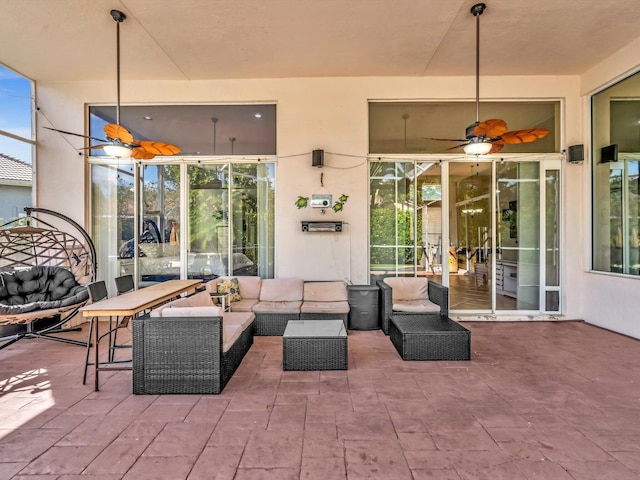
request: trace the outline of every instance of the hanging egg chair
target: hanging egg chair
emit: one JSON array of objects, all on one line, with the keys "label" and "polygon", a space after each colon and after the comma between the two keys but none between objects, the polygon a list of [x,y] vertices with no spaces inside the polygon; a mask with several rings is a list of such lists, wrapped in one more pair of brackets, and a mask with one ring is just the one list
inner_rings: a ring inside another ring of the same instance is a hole
[{"label": "hanging egg chair", "polygon": [[[51,335],[71,329],[61,329],[89,299],[87,285],[96,279],[95,247],[88,233],[74,221],[59,213],[49,210],[33,207],[24,207],[28,217],[17,219],[0,226],[0,329],[0,350],[23,338],[44,338],[86,346],[86,343]],[[40,218],[47,215],[56,217],[71,225],[80,233],[84,241],[65,231],[60,230]],[[47,323],[40,329],[39,323]],[[46,322],[40,322],[45,319],[51,319]]]}]

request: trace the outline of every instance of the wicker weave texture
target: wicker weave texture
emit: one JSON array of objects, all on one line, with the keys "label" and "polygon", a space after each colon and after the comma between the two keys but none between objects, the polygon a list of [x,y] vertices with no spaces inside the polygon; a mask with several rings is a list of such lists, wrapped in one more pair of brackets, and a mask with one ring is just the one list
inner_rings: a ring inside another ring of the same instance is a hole
[{"label": "wicker weave texture", "polygon": [[344,324],[346,330],[348,327],[348,313],[341,314],[337,313],[331,313],[309,312],[301,312],[300,316],[300,320],[342,320]]},{"label": "wicker weave texture", "polygon": [[220,393],[239,365],[253,342],[253,324],[246,329],[227,352],[222,353],[222,322],[220,317],[169,318],[160,317],[141,317],[133,320],[133,394],[216,394]]},{"label": "wicker weave texture", "polygon": [[254,331],[255,325],[255,319],[253,323],[244,330],[240,336],[229,349],[228,351],[223,353],[222,360],[222,369],[221,390],[224,388],[233,375],[248,351],[253,344]]},{"label": "wicker weave texture", "polygon": [[437,315],[394,315],[389,327],[390,339],[403,360],[470,360],[470,331],[448,318]]},{"label": "wicker weave texture", "polygon": [[270,313],[255,313],[255,335],[264,336],[282,336],[289,320],[299,320],[299,313],[276,314]]},{"label": "wicker weave texture", "polygon": [[336,338],[325,337],[309,338],[283,338],[283,370],[348,370],[347,336]]}]

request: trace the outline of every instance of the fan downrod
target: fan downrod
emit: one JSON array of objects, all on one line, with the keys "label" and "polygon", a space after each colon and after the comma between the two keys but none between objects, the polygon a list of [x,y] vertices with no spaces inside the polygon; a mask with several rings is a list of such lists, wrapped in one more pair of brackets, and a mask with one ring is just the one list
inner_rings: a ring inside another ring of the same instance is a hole
[{"label": "fan downrod", "polygon": [[483,13],[487,5],[483,3],[479,3],[472,6],[470,11],[473,15],[477,17]]}]

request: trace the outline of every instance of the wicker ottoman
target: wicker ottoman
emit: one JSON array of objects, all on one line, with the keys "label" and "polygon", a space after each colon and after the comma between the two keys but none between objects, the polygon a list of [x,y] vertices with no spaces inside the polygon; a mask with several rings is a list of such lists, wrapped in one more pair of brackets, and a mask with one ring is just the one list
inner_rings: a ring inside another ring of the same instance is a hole
[{"label": "wicker ottoman", "polygon": [[403,360],[470,360],[470,331],[447,317],[443,317],[438,314],[394,314],[390,323],[389,329],[390,339]]},{"label": "wicker ottoman", "polygon": [[283,370],[346,370],[348,366],[348,359],[347,334],[343,320],[290,320],[283,334]]}]

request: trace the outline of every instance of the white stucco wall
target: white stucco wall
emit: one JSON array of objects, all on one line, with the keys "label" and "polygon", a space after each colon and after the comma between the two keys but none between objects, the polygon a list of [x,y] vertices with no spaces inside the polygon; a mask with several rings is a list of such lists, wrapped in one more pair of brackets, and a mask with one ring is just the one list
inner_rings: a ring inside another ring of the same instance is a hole
[{"label": "white stucco wall", "polygon": [[[382,78],[305,78],[221,81],[125,81],[122,87],[122,103],[162,103],[277,102],[278,162],[276,182],[276,268],[277,276],[300,276],[306,279],[341,279],[349,276],[354,283],[368,283],[367,247],[368,241],[368,171],[365,159],[368,148],[368,100],[441,100],[456,99],[473,100],[476,80],[472,77]],[[86,180],[82,159],[60,134],[40,128],[51,124],[57,128],[76,132],[83,131],[85,103],[114,103],[114,87],[112,82],[90,82],[38,83],[37,94],[41,112],[38,118],[38,203],[60,211],[82,223],[86,221],[85,205],[79,199],[84,198]],[[585,242],[584,211],[588,206],[585,190],[587,165],[569,165],[563,162],[563,193],[564,311],[567,318],[583,318],[584,250],[575,246]],[[586,143],[579,77],[536,76],[532,77],[483,77],[481,91],[482,100],[541,99],[557,99],[562,101],[565,119],[561,134],[563,149],[568,145]],[[293,205],[298,195],[309,196],[314,193],[348,194],[349,199],[342,214],[330,212],[323,216],[310,208],[298,210]],[[334,220],[349,222],[344,233],[324,235],[301,233],[300,220]],[[311,166],[310,152],[317,147],[325,150],[325,168],[319,169]],[[76,146],[82,146],[82,139],[67,140]],[[324,188],[320,186],[320,173],[324,174]]]},{"label": "white stucco wall", "polygon": [[[590,203],[586,203],[583,215],[585,238],[583,245],[585,262],[583,273],[583,317],[584,321],[640,339],[640,278],[626,277],[618,275],[592,272],[589,270],[591,266],[591,212]],[[590,126],[589,97],[603,88],[640,70],[640,38],[620,50],[616,53],[581,76],[581,91],[586,112],[583,129],[588,132]],[[587,194],[586,198],[591,199],[590,181],[584,183]]]}]

